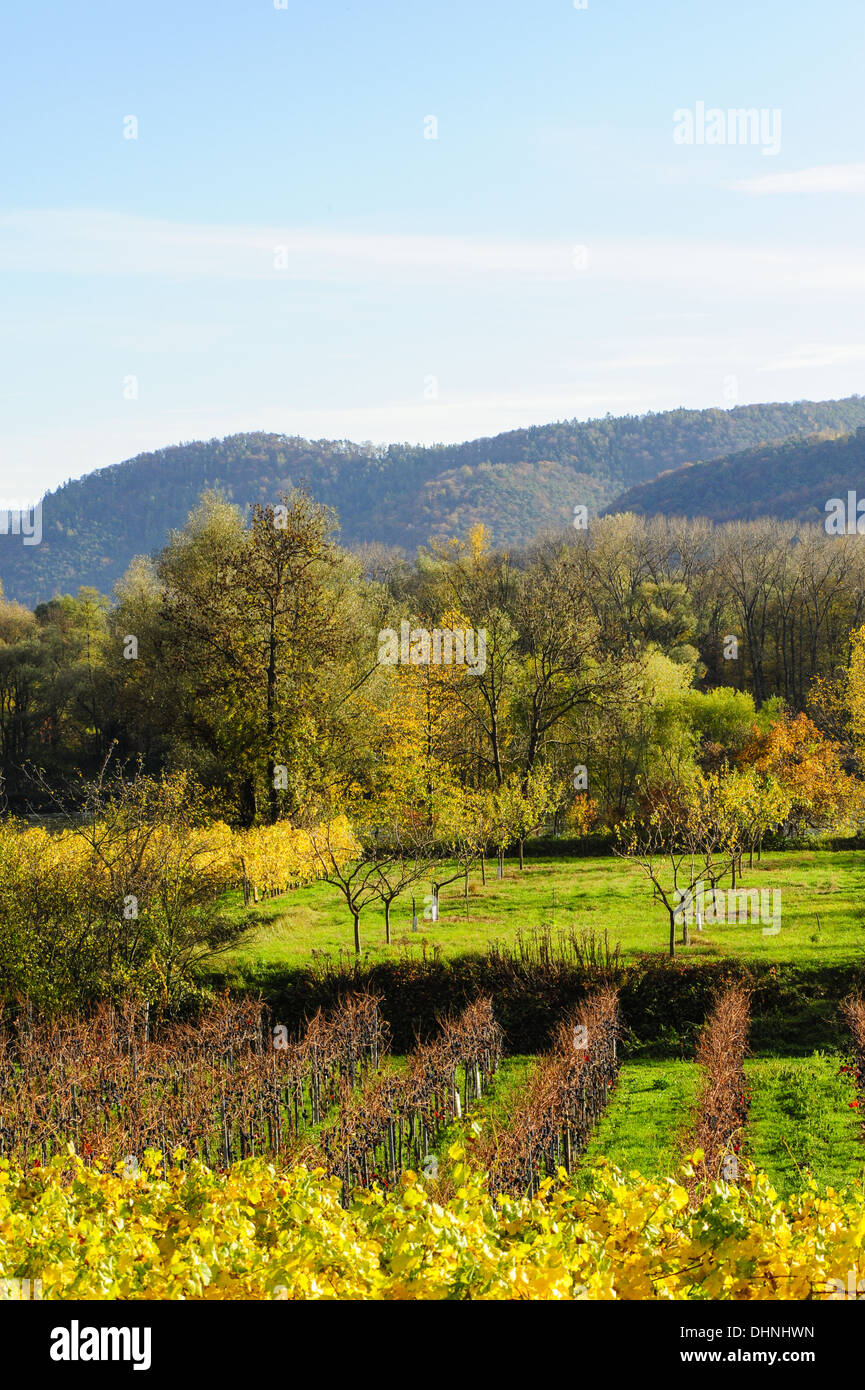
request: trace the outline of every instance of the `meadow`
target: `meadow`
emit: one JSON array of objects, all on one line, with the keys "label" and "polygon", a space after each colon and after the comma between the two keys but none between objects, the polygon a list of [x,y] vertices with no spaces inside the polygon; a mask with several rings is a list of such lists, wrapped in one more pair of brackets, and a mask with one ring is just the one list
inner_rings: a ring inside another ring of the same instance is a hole
[{"label": "meadow", "polygon": [[[484,950],[491,942],[514,943],[519,934],[546,924],[554,929],[591,928],[620,946],[623,959],[665,950],[668,920],[639,867],[614,856],[575,858],[527,858],[521,871],[515,859],[505,858],[504,879],[496,879],[494,862],[487,865],[485,886],[477,870],[470,874],[467,909],[462,880],[441,889],[438,922],[423,918],[430,885],[421,882],[414,891],[419,929],[412,931],[412,892],[401,894],[391,912],[392,943],[385,945],[384,911],[371,905],[360,919],[364,955],[373,961],[395,958],[407,952],[421,954],[438,950],[445,955]],[[731,957],[804,966],[832,966],[865,959],[865,878],[861,852],[818,850],[764,853],[761,862],[745,870],[741,888],[781,891],[781,932],[766,937],[759,922],[705,923],[702,932],[692,928],[690,946],[677,948],[688,959],[720,960]],[[267,898],[251,907],[254,928],[227,960],[302,965],[316,952],[336,957],[352,948],[351,921],[339,892],[327,883],[315,882],[278,898]],[[239,916],[243,910],[242,894],[233,891],[224,898],[229,911]]]}]

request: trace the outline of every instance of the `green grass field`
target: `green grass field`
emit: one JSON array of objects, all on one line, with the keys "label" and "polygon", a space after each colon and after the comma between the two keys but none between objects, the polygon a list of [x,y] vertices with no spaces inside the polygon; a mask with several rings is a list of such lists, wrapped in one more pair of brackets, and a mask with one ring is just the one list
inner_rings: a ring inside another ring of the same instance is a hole
[{"label": "green grass field", "polygon": [[[853,1081],[839,1070],[845,1059],[841,1054],[816,1053],[795,1058],[756,1057],[746,1061],[746,1071],[753,1093],[745,1134],[744,1154],[766,1173],[782,1197],[802,1188],[810,1174],[822,1188],[850,1189],[865,1180],[865,1137],[860,1109],[851,1105],[857,1095]],[[673,1175],[681,1165],[691,1129],[699,1084],[699,1069],[694,1062],[639,1060],[624,1063],[612,1098],[583,1155],[579,1172],[586,1180],[592,1163],[603,1156],[626,1172],[636,1170],[651,1178]]]},{"label": "green grass field", "polygon": [[676,1061],[633,1060],[623,1064],[607,1107],[582,1157],[579,1173],[585,1179],[593,1163],[603,1156],[626,1172],[636,1170],[650,1178],[673,1175],[681,1165],[688,1136],[693,1126],[693,1109],[696,1102],[700,1076],[696,1062]]},{"label": "green grass field", "polygon": [[839,1070],[845,1058],[838,1054],[816,1053],[797,1058],[758,1057],[746,1062],[746,1072],[752,1085],[752,1097],[746,1134],[746,1154],[767,1174],[782,1197],[801,1188],[810,1173],[821,1187],[848,1188],[865,1179],[865,1148],[861,1110],[850,1105],[857,1095],[853,1082]]},{"label": "green grass field", "polygon": [[[392,946],[384,945],[384,912],[371,907],[361,917],[362,950],[371,960],[438,947],[445,955],[485,948],[490,941],[512,942],[518,933],[546,924],[565,929],[589,927],[608,932],[612,943],[620,943],[624,958],[646,951],[666,952],[669,928],[665,908],[653,900],[650,886],[639,870],[615,857],[529,860],[521,873],[516,861],[506,860],[504,880],[496,880],[494,863],[488,866],[486,886],[482,886],[479,871],[471,874],[467,920],[461,881],[442,890],[439,922],[424,920],[424,895],[431,890],[424,882],[415,890],[420,930],[411,931],[411,894],[398,900],[392,912]],[[854,851],[814,851],[765,854],[761,864],[746,872],[741,887],[781,891],[781,931],[766,937],[760,923],[706,924],[702,933],[692,929],[692,944],[680,950],[685,959],[717,959],[729,956],[808,965],[836,965],[865,957],[865,858]],[[236,961],[301,964],[309,960],[313,950],[329,952],[335,961],[341,951],[353,953],[352,920],[336,888],[317,883],[252,907],[254,928],[233,954]],[[225,903],[231,914],[243,914],[240,894],[229,894]]]}]

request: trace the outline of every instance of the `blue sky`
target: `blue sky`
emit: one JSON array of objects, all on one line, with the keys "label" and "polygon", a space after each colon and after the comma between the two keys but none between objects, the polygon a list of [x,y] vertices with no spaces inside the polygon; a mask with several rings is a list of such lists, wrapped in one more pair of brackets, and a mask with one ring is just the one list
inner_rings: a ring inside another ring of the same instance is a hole
[{"label": "blue sky", "polygon": [[[5,15],[1,89],[0,282],[6,329],[0,349],[0,495],[20,499],[148,448],[250,428],[359,440],[456,440],[547,420],[676,407],[841,396],[865,389],[863,18],[855,0],[667,3],[482,0],[332,4],[325,0],[171,0],[113,4],[19,6]],[[725,143],[676,143],[699,102],[707,113],[746,108],[766,113],[763,133],[725,124]]]}]

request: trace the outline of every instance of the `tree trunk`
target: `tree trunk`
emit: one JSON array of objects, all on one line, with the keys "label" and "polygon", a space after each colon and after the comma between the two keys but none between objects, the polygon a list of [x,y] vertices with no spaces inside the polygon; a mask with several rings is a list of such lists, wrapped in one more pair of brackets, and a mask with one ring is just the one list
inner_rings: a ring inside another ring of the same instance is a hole
[{"label": "tree trunk", "polygon": [[524,838],[519,838],[519,865],[521,872],[524,868]]},{"label": "tree trunk", "polygon": [[361,946],[359,924],[359,913],[353,910],[354,930],[354,942],[356,955],[359,955],[361,951]]},{"label": "tree trunk", "polygon": [[497,879],[503,879],[503,867],[504,851],[500,850],[498,855],[497,872]]},{"label": "tree trunk", "polygon": [[386,943],[387,945],[391,944],[390,910],[391,903],[389,899],[386,899],[384,904],[385,910]]},{"label": "tree trunk", "polygon": [[669,954],[672,959],[675,955],[675,909],[669,909],[670,927]]},{"label": "tree trunk", "polygon": [[275,785],[275,759],[273,755],[273,748],[275,739],[276,675],[277,645],[275,619],[271,613],[268,649],[269,647],[266,693],[266,741],[268,750],[267,767],[268,791],[268,810],[270,823],[275,825],[279,815],[279,802]]},{"label": "tree trunk", "polygon": [[482,884],[484,886],[486,885],[485,868],[485,857],[482,853],[480,861]]},{"label": "tree trunk", "polygon": [[247,777],[243,782],[240,789],[239,802],[240,817],[243,828],[249,828],[254,824],[257,813],[257,796],[254,779]]},{"label": "tree trunk", "polygon": [[465,905],[466,919],[469,920],[469,869],[466,870],[464,887]]}]

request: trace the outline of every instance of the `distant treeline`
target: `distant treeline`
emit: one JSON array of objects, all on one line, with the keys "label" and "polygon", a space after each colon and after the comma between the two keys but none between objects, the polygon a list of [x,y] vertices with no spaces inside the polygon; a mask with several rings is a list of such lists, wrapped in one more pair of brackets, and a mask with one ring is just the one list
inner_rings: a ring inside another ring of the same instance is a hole
[{"label": "distant treeline", "polygon": [[[335,543],[333,515],[298,493],[276,507],[257,508],[251,519],[215,496],[206,499],[155,560],[134,561],[111,601],[91,588],[31,609],[0,600],[0,756],[10,808],[48,810],[44,787],[98,770],[110,749],[155,773],[183,767],[218,794],[222,816],[239,825],[290,817],[341,788],[380,798],[386,785],[407,785],[410,764],[423,784],[433,761],[462,787],[493,787],[543,771],[562,789],[553,829],[578,834],[593,828],[572,794],[574,768],[585,767],[595,827],[612,824],[632,807],[642,785],[682,777],[688,766],[714,767],[733,760],[782,708],[808,713],[843,750],[849,730],[827,691],[850,658],[851,632],[865,624],[865,536],[828,536],[821,527],[766,521],[726,525],[611,516],[519,551],[491,548],[483,528],[475,528],[465,542],[432,545],[413,563],[381,546],[350,554]],[[379,633],[407,622],[413,630],[472,628],[485,634],[485,666],[380,665]]]}]

